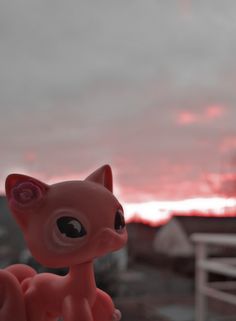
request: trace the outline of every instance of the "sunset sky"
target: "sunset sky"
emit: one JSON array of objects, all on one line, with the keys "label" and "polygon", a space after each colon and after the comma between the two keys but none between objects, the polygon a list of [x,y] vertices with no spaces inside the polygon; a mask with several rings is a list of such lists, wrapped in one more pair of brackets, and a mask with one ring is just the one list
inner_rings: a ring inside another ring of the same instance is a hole
[{"label": "sunset sky", "polygon": [[14,0],[0,2],[0,124],[0,190],[3,191],[5,176],[11,172],[22,172],[51,183],[63,179],[81,179],[103,163],[110,163],[114,170],[116,192],[126,204],[153,201],[173,201],[191,198],[216,196],[216,191],[221,190],[225,179],[230,179],[235,175],[236,161],[236,18],[236,1],[205,0],[197,1],[178,0],[95,1],[27,0],[19,1]]}]

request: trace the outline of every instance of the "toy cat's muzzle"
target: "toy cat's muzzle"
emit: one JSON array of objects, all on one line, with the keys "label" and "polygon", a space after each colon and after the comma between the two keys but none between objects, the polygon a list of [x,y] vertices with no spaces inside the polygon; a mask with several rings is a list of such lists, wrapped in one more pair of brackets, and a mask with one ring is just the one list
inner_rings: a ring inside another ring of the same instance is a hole
[{"label": "toy cat's muzzle", "polygon": [[115,251],[120,249],[120,248],[124,246],[127,241],[127,232],[125,227],[122,231],[118,232],[109,228],[104,228],[97,236],[97,249],[101,254],[105,254],[111,251]]}]

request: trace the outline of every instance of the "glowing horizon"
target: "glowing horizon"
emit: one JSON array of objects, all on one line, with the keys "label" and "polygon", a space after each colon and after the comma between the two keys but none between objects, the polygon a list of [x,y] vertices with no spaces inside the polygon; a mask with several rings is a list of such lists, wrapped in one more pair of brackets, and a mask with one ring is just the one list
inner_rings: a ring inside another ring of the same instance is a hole
[{"label": "glowing horizon", "polygon": [[232,215],[235,211],[236,207],[236,199],[229,199],[220,197],[216,197],[202,198],[193,198],[175,201],[154,201],[138,203],[124,203],[125,214],[127,222],[137,221],[144,222],[148,223],[152,225],[160,225],[165,223],[172,217],[173,213],[180,213],[186,215],[190,215],[194,212],[198,213],[202,216],[228,216]]}]

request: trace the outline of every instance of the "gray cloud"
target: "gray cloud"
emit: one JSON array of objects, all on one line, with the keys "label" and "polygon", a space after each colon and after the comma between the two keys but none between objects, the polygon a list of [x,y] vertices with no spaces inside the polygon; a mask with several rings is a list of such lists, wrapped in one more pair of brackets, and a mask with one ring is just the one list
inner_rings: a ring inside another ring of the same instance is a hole
[{"label": "gray cloud", "polygon": [[[118,180],[125,191],[133,191],[158,197],[174,196],[173,190],[182,183],[182,192],[176,191],[177,197],[186,196],[191,186],[192,194],[201,192],[202,171],[217,171],[222,158],[227,160],[231,155],[231,151],[222,154],[222,141],[235,135],[235,116],[236,44],[235,40],[236,24],[234,14],[236,7],[235,1],[193,1],[187,16],[180,1],[106,1],[33,1],[25,0],[20,3],[13,1],[0,5],[1,40],[0,61],[0,138],[0,146],[2,153],[0,161],[1,183],[8,171],[17,169],[39,174],[44,178],[86,171],[104,162],[111,162],[116,169]],[[183,110],[201,115],[207,107],[215,105],[224,106],[225,113],[220,118],[182,126],[177,123],[178,116]],[[199,187],[194,188],[194,181]]]}]

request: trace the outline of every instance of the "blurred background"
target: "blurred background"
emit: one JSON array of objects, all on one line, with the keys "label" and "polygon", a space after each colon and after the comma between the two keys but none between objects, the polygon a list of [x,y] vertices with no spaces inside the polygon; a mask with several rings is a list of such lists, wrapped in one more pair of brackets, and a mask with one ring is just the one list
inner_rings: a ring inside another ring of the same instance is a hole
[{"label": "blurred background", "polygon": [[[124,205],[129,237],[127,248],[96,262],[96,275],[99,284],[112,294],[123,313],[123,320],[193,321],[194,306],[194,247],[191,241],[191,235],[198,232],[236,234],[236,109],[235,105],[236,55],[236,2],[232,0],[183,0],[73,1],[36,0],[8,1],[2,0],[0,4],[0,190],[0,263],[1,267],[20,261],[36,266],[39,271],[45,270],[35,263],[25,248],[24,241],[7,208],[4,192],[5,177],[12,171],[27,174],[49,183],[72,179],[83,179],[92,171],[105,163],[111,164],[114,174],[115,194]],[[231,307],[211,301],[210,305],[213,320],[235,320],[236,313]],[[230,249],[228,255],[235,256],[235,249]],[[219,256],[225,253],[225,249],[218,249]]]}]

